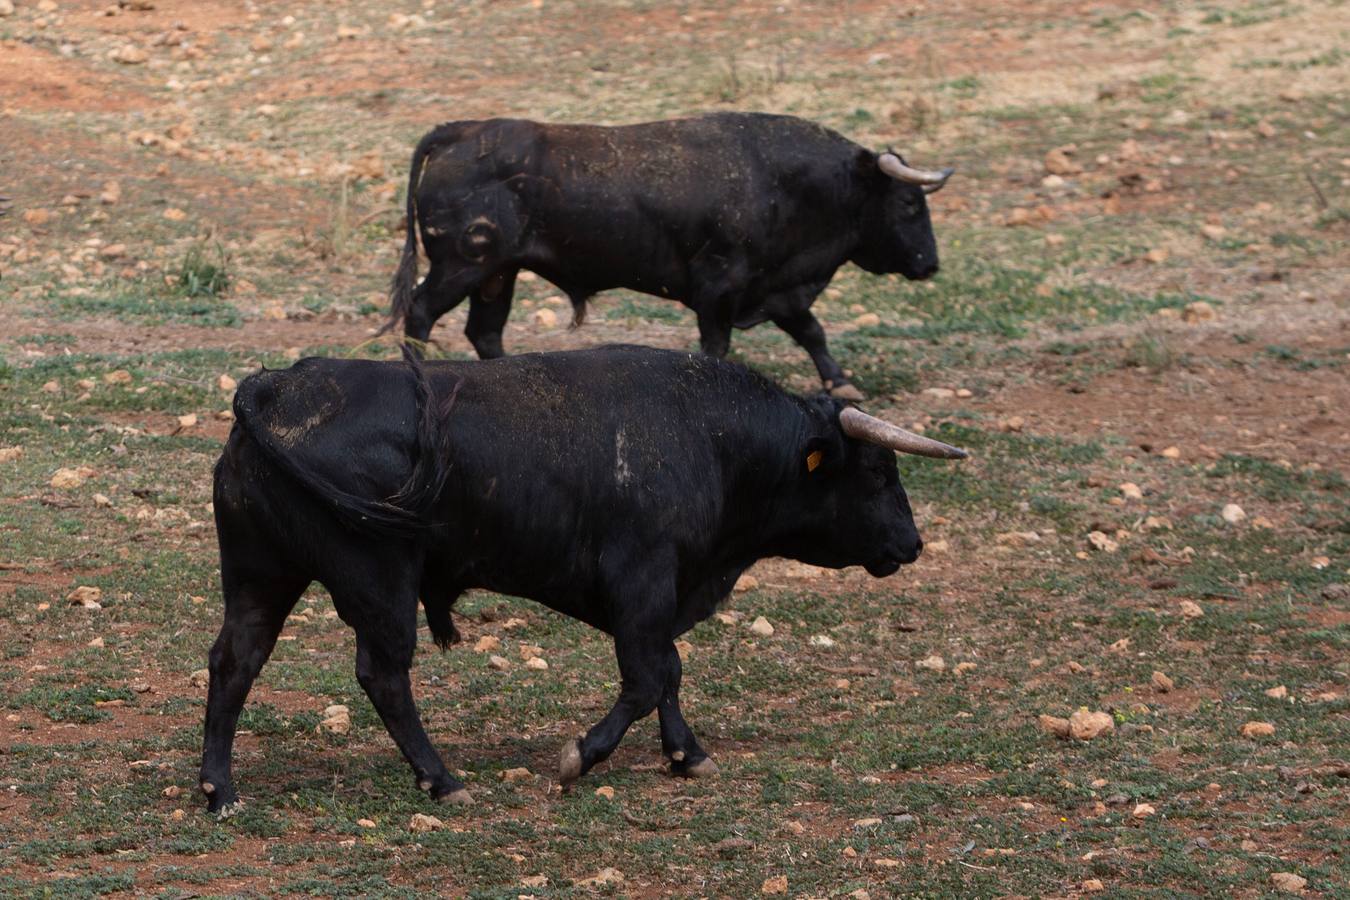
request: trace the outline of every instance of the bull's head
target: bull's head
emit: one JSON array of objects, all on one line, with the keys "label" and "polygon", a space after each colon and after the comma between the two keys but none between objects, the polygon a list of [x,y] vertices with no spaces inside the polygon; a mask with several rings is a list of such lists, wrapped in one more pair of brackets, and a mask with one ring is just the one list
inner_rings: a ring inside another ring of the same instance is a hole
[{"label": "bull's head", "polygon": [[925,280],[939,271],[938,253],[925,196],[940,190],[955,169],[928,170],[912,167],[894,152],[888,151],[877,155],[866,153],[862,161],[866,183],[865,212],[862,218],[863,234],[851,260],[869,272],[880,274],[897,272],[912,280]]},{"label": "bull's head", "polygon": [[900,481],[895,452],[957,460],[967,455],[963,450],[910,432],[835,401],[822,401],[823,411],[830,420],[804,447],[801,472],[811,524],[802,530],[786,555],[817,565],[835,568],[861,564],[874,577],[885,577],[917,559],[923,547],[906,494]]}]

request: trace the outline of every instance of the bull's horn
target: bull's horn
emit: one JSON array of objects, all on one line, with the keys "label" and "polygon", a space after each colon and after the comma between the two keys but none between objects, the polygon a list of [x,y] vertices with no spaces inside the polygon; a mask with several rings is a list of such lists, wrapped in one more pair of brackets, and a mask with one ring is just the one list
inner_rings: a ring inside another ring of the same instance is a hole
[{"label": "bull's horn", "polygon": [[906,164],[895,154],[887,152],[878,156],[878,167],[888,176],[902,182],[924,186],[926,193],[931,193],[941,188],[955,171],[951,166],[940,170],[927,170],[914,168]]},{"label": "bull's horn", "polygon": [[842,410],[839,416],[840,426],[844,433],[853,438],[905,453],[940,459],[964,459],[969,455],[965,450],[919,435],[867,414],[855,408],[850,407]]}]

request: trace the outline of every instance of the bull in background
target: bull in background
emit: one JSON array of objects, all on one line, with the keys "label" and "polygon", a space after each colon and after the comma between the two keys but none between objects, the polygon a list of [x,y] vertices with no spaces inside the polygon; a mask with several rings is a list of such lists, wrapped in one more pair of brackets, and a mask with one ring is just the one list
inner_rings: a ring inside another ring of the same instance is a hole
[{"label": "bull in background", "polygon": [[[843,263],[852,262],[869,272],[923,280],[938,272],[938,254],[925,195],[939,189],[954,170],[927,171],[911,167],[892,152],[875,153],[822,126],[791,116],[723,112],[707,116],[618,127],[555,125],[504,119],[446,123],[425,134],[413,154],[408,188],[406,244],[392,284],[389,329],[402,319],[407,337],[426,342],[437,319],[470,297],[466,334],[481,359],[503,356],[502,336],[519,270],[528,268],[569,295],[579,325],[589,296],[605,289],[624,288],[682,302],[696,312],[703,352],[724,357],[733,327],[748,328],[771,319],[809,353],[827,390],[843,399],[863,399],[827,350],[824,331],[809,308]],[[431,270],[417,285],[418,227]]]},{"label": "bull in background", "polygon": [[313,580],[327,587],[339,616],[356,630],[356,677],[412,768],[419,786],[434,799],[466,803],[470,795],[432,747],[414,704],[408,673],[415,650],[419,596],[433,637],[443,646],[459,639],[449,612],[462,592],[476,587],[532,599],[613,635],[622,688],[609,715],[563,748],[558,777],[566,785],[610,755],[632,722],[657,710],[663,750],[675,774],[698,777],[716,769],[679,711],[681,664],[674,639],[714,613],[741,574],[761,557],[779,556],[833,568],[858,565],[880,578],[917,559],[922,547],[892,451],[956,459],[963,451],[898,428],[826,396],[794,397],[743,366],[701,355],[623,346],[480,362],[416,363],[313,359],[245,379],[235,397],[236,422],[215,471],[214,506],[220,546],[225,619],[212,653],[200,785],[214,811],[238,799],[231,775],[232,742],[246,694],[272,650],[289,612]]}]

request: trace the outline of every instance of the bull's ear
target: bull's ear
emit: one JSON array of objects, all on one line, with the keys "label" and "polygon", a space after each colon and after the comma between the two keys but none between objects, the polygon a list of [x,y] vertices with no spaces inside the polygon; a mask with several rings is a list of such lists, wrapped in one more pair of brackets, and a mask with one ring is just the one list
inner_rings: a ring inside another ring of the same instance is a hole
[{"label": "bull's ear", "polygon": [[859,147],[854,162],[856,170],[860,175],[870,178],[880,173],[877,162],[879,154],[865,148]]}]

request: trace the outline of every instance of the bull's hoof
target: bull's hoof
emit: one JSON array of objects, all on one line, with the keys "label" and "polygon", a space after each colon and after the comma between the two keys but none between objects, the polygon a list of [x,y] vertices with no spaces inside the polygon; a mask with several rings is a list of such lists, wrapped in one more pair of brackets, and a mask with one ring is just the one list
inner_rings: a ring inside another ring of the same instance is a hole
[{"label": "bull's hoof", "polygon": [[863,401],[867,398],[857,387],[850,383],[844,383],[832,387],[829,392],[832,397],[843,400],[853,402],[859,402]]},{"label": "bull's hoof", "polygon": [[582,775],[583,760],[579,740],[569,740],[561,749],[559,764],[559,780],[562,786],[567,787]]},{"label": "bull's hoof", "polygon": [[671,774],[679,777],[696,778],[705,778],[712,777],[718,774],[719,770],[715,762],[707,756],[692,762],[687,761],[684,751],[677,751],[671,754]]},{"label": "bull's hoof", "polygon": [[460,788],[435,798],[438,803],[448,805],[471,805],[475,802],[469,791],[465,788]]},{"label": "bull's hoof", "polygon": [[208,811],[212,813],[221,813],[232,805],[238,802],[238,796],[230,785],[218,786],[209,780],[203,780],[198,784],[207,801]]},{"label": "bull's hoof", "polygon": [[688,777],[699,778],[708,778],[713,777],[719,774],[719,769],[716,763],[709,756],[689,765],[686,769],[685,774]]}]

